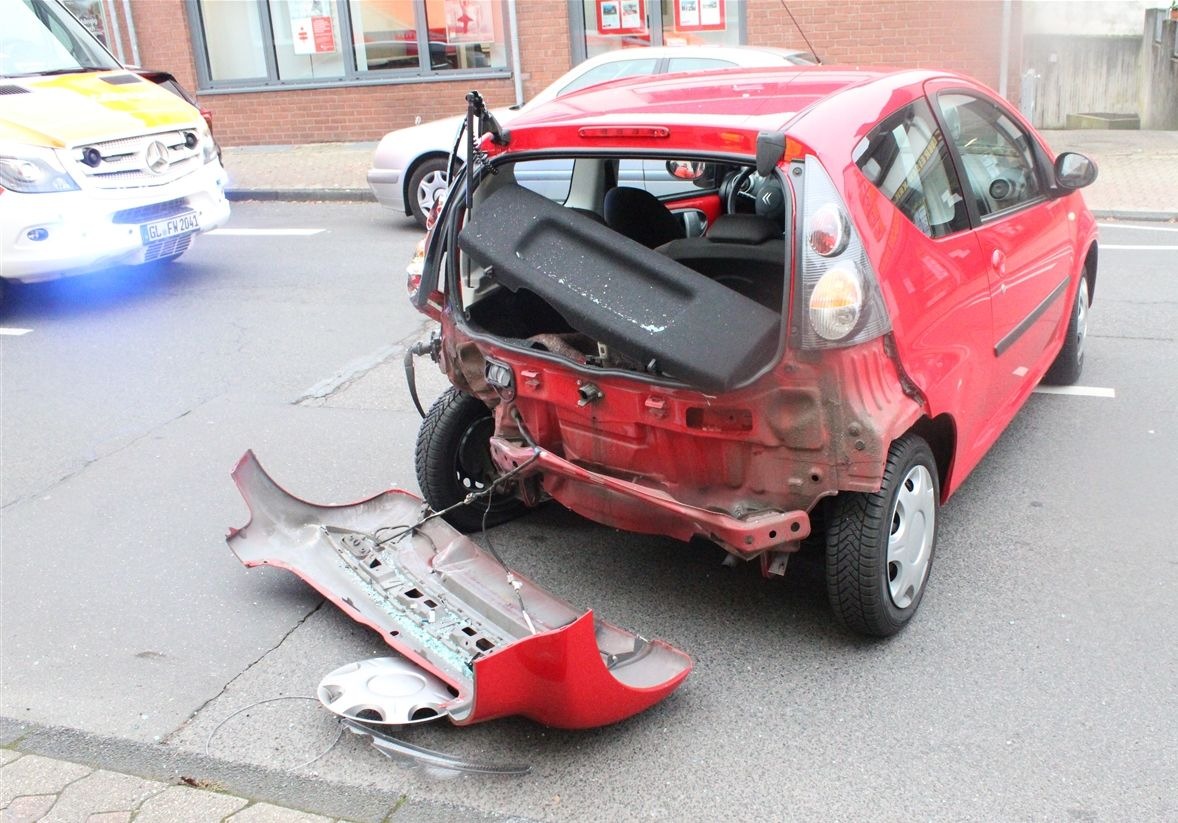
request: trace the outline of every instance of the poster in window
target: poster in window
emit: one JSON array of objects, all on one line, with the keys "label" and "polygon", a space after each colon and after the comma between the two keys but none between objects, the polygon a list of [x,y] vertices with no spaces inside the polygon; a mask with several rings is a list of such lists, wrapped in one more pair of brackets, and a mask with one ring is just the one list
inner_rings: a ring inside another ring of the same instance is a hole
[{"label": "poster in window", "polygon": [[295,54],[306,55],[336,52],[336,45],[334,31],[334,21],[327,3],[322,0],[301,0],[297,3],[293,0],[289,4],[291,16],[291,27],[292,49]]},{"label": "poster in window", "polygon": [[106,13],[100,0],[66,0],[65,5],[101,43],[109,47],[111,45],[106,38]]},{"label": "poster in window", "polygon": [[596,6],[597,16],[597,33],[603,35],[646,34],[645,13],[645,0],[597,0]]},{"label": "poster in window", "polygon": [[725,16],[725,0],[674,0],[675,30],[680,31],[722,31],[726,29]]},{"label": "poster in window", "polygon": [[445,0],[446,20],[446,39],[448,43],[481,43],[494,41],[494,26],[492,0]]}]

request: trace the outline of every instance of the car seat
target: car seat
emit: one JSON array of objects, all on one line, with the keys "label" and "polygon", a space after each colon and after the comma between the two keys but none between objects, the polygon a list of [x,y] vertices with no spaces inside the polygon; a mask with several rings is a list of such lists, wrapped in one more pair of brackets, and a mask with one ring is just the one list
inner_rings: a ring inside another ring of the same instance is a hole
[{"label": "car seat", "polygon": [[676,239],[685,237],[686,232],[682,223],[664,204],[646,190],[629,187],[616,187],[606,192],[603,205],[603,218],[608,227],[652,249]]},{"label": "car seat", "polygon": [[785,279],[786,243],[780,225],[775,221],[762,215],[742,214],[726,214],[717,218],[704,237],[681,238],[658,247],[657,251],[690,268],[775,311],[781,311]]}]

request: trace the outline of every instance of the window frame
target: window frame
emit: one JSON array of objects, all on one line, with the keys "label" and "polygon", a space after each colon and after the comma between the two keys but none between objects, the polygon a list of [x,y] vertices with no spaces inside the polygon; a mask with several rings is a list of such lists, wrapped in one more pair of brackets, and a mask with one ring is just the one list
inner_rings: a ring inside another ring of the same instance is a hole
[{"label": "window frame", "polygon": [[[890,203],[891,207],[914,228],[930,241],[935,242],[960,235],[976,227],[976,215],[969,198],[952,142],[948,138],[943,123],[935,106],[925,96],[919,96],[879,118],[867,131],[864,139],[870,147],[871,136],[881,132],[885,124],[900,116],[907,110],[921,108],[935,129],[934,137],[939,145],[950,194],[956,185],[956,193],[964,203],[966,219],[962,225],[951,228],[943,234],[936,235],[921,228],[914,218],[905,212],[886,191],[868,177],[860,165],[858,157],[852,157],[852,163],[870,186]],[[922,186],[921,193],[926,194]]]},{"label": "window frame", "polygon": [[339,25],[338,39],[344,67],[342,75],[335,78],[281,79],[278,74],[270,0],[238,0],[253,4],[258,10],[267,77],[217,81],[212,79],[206,33],[199,0],[184,0],[184,5],[197,78],[197,91],[203,95],[245,93],[283,89],[315,89],[378,85],[414,84],[463,80],[502,79],[511,78],[514,59],[512,51],[514,18],[508,11],[508,0],[497,0],[504,24],[504,40],[505,66],[501,68],[485,67],[480,68],[435,70],[430,66],[428,27],[426,17],[426,0],[413,0],[418,48],[418,66],[414,68],[358,70],[353,33],[353,18],[350,0],[333,0]]},{"label": "window frame", "polygon": [[[1039,142],[1018,117],[998,100],[974,88],[962,86],[940,87],[930,98],[933,114],[943,135],[963,189],[967,189],[966,205],[972,225],[977,228],[1041,204],[1050,199],[1053,180],[1047,172],[1054,167]],[[1032,169],[1039,183],[1039,191],[1036,196],[1007,207],[983,215],[977,207],[974,188],[968,176],[964,161],[956,143],[950,136],[941,102],[943,95],[958,95],[970,97],[989,104],[1006,118],[1025,140],[1034,165]]]},{"label": "window frame", "polygon": [[[567,0],[569,29],[572,62],[574,66],[589,58],[586,40],[588,32],[581,0]],[[645,0],[647,13],[650,22],[648,31],[651,46],[665,47],[665,35],[663,23],[663,9],[665,4],[673,4],[678,0]],[[738,11],[736,27],[737,43],[741,45],[748,45],[747,7],[743,0],[728,0],[735,3]]]}]

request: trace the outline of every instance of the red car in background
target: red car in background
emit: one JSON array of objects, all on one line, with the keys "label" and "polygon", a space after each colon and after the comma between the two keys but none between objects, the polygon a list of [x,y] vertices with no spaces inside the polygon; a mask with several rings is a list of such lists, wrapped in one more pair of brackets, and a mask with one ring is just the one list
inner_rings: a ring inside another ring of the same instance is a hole
[{"label": "red car in background", "polygon": [[[440,511],[494,485],[489,501],[452,509],[447,519],[464,530],[505,520],[548,498],[603,524],[638,532],[710,540],[773,576],[812,534],[825,543],[828,597],[838,619],[857,633],[886,637],[904,626],[922,602],[935,547],[940,506],[962,483],[1041,381],[1073,383],[1083,368],[1087,315],[1096,279],[1098,230],[1078,190],[1096,178],[1095,164],[1075,152],[1055,156],[1023,118],[987,88],[963,76],[936,71],[873,71],[817,67],[729,71],[612,83],[560,98],[513,120],[509,133],[484,135],[471,182],[459,177],[431,234],[422,278],[412,284],[414,304],[442,324],[434,354],[454,385],[430,410],[417,439],[417,474],[428,504]],[[533,192],[524,172],[538,164],[567,169],[564,185]],[[618,165],[637,161],[652,170],[650,185],[618,185]]]}]

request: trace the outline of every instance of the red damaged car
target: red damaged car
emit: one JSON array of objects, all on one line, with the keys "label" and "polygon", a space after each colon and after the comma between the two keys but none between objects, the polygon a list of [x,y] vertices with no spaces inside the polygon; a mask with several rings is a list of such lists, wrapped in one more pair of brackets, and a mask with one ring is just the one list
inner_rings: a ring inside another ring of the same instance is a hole
[{"label": "red damaged car", "polygon": [[901,630],[922,602],[935,548],[940,505],[959,487],[1040,382],[1073,383],[1084,365],[1086,320],[1096,276],[1098,230],[1078,191],[1096,178],[1095,164],[1075,152],[1055,156],[1022,117],[988,89],[962,76],[932,71],[891,72],[810,67],[705,73],[600,85],[531,111],[504,131],[483,115],[476,158],[452,189],[430,237],[423,272],[410,282],[415,305],[442,324],[433,352],[454,385],[430,410],[419,434],[416,465],[426,501],[461,530],[501,522],[548,498],[607,526],[683,539],[704,538],[776,575],[810,535],[825,539],[828,598],[837,617],[853,631],[883,637]]}]

